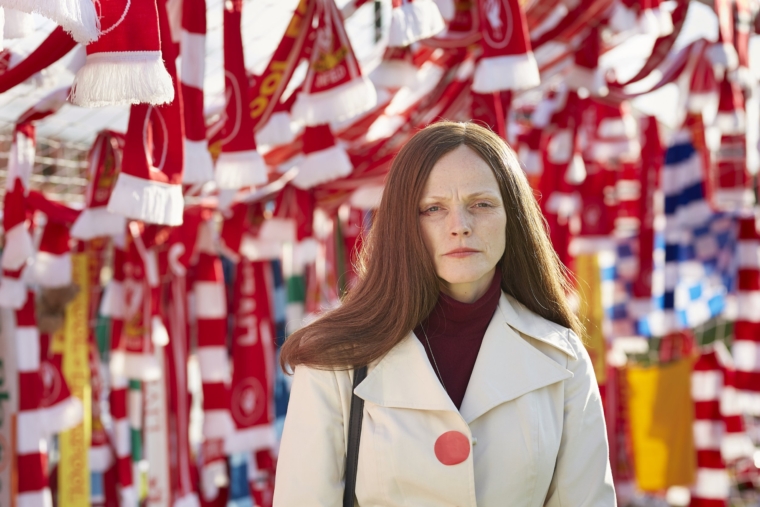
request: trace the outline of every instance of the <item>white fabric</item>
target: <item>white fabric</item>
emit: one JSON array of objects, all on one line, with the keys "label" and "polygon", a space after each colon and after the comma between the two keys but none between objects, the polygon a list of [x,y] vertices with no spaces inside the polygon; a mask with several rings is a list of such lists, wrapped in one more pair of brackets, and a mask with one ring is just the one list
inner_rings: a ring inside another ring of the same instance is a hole
[{"label": "white fabric", "polygon": [[413,0],[392,9],[388,43],[389,47],[405,47],[417,41],[431,37],[443,31],[446,26],[441,13],[436,3],[432,0]]},{"label": "white fabric", "polygon": [[[180,79],[181,83],[203,91],[205,68],[205,58],[182,58],[181,63],[181,72]],[[206,38],[205,34],[192,33],[183,29],[181,32],[181,49],[183,55],[201,56],[206,54]]]},{"label": "white fabric", "polygon": [[216,319],[225,318],[227,314],[226,299],[226,290],[223,282],[213,281],[195,281],[194,288],[196,311],[196,317],[200,319]]},{"label": "white fabric", "polygon": [[472,90],[478,93],[489,93],[506,90],[514,90],[518,91],[532,88],[540,84],[540,76],[537,62],[532,52],[524,54],[494,57],[480,59],[476,66],[473,79]]},{"label": "white fabric", "polygon": [[197,348],[197,357],[200,368],[201,378],[203,383],[224,382],[229,381],[230,377],[228,356],[226,347],[222,346],[202,346]]},{"label": "white fabric", "polygon": [[105,206],[99,207],[87,208],[82,211],[72,226],[70,233],[71,237],[84,240],[89,240],[97,237],[112,236],[123,234],[126,227],[126,218],[122,215],[113,213],[107,210]]},{"label": "white fabric", "polygon": [[260,154],[255,150],[239,152],[222,152],[217,159],[215,179],[217,184],[220,189],[229,189],[236,190],[245,187],[259,185],[268,182],[266,165]]},{"label": "white fabric", "polygon": [[38,251],[32,268],[35,281],[42,287],[49,288],[53,288],[69,286],[72,282],[72,270],[71,255],[69,252],[59,255],[55,255],[48,252]]},{"label": "white fabric", "polygon": [[108,211],[121,214],[125,217],[161,225],[181,225],[184,208],[184,199],[181,185],[176,185],[140,178],[121,172],[118,177],[108,204]]},{"label": "white fabric", "polygon": [[[569,330],[538,316],[504,294],[484,337],[461,409],[457,410],[436,376],[420,341],[411,333],[378,362],[370,364],[367,378],[354,391],[365,400],[356,492],[358,505],[427,505],[473,507],[504,504],[507,498],[511,507],[614,506],[615,502],[602,405],[590,358],[578,337]],[[323,370],[296,366],[278,459],[274,504],[280,507],[311,505],[341,505],[346,444],[352,389],[351,370]],[[460,431],[472,444],[464,463],[444,467],[432,451],[437,438],[448,431]]]}]

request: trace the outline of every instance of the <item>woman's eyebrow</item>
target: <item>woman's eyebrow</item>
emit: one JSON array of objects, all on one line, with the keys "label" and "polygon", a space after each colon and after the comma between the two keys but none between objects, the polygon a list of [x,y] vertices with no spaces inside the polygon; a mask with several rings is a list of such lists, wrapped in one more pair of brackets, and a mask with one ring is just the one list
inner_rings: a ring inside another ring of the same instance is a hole
[{"label": "woman's eyebrow", "polygon": [[[466,199],[481,197],[485,197],[500,198],[500,195],[488,190],[484,190],[471,193],[463,196]],[[422,200],[433,200],[437,201],[446,200],[450,198],[450,196],[427,195],[423,195]]]}]

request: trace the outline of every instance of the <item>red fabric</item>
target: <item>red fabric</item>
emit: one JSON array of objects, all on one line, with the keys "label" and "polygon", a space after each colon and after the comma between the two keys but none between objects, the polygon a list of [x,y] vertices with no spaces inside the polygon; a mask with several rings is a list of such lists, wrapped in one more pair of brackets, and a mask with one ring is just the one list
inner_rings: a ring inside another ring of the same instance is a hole
[{"label": "red fabric", "polygon": [[69,227],[60,223],[52,221],[48,221],[43,230],[39,248],[40,252],[46,252],[55,255],[61,255],[69,252]]},{"label": "red fabric", "polygon": [[245,68],[241,27],[243,0],[226,1],[223,17],[224,35],[224,51],[225,91],[228,98],[226,106],[226,118],[222,132],[222,152],[229,153],[251,151],[257,148],[254,136],[254,122],[251,116],[248,80]]},{"label": "red fabric", "polygon": [[721,456],[720,450],[707,450],[709,449],[701,450],[697,450],[697,468],[718,469],[725,469],[725,464]]},{"label": "red fabric", "polygon": [[281,218],[285,218],[294,220],[296,224],[297,240],[300,241],[313,235],[313,220],[315,204],[313,194],[311,191],[300,189],[291,185],[286,185],[276,198],[274,216]]},{"label": "red fabric", "polygon": [[303,139],[303,153],[307,154],[324,150],[336,145],[335,144],[335,140],[329,124],[321,124],[323,125],[311,126],[306,126],[304,130]]},{"label": "red fabric", "polygon": [[17,455],[17,461],[18,493],[25,493],[38,491],[48,487],[47,462],[47,453],[32,453],[30,454]]},{"label": "red fabric", "polygon": [[480,27],[482,38],[481,44],[484,58],[527,54],[531,51],[530,38],[525,15],[518,0],[499,0],[495,2],[487,0],[479,0],[478,5],[480,12]]},{"label": "red fabric", "polygon": [[98,135],[88,155],[88,184],[86,192],[86,204],[87,208],[105,207],[108,203],[120,168],[119,164],[124,146],[124,134],[108,130],[102,130]]},{"label": "red fabric", "polygon": [[[203,90],[182,82],[181,88],[184,110],[184,116],[185,132],[187,139],[194,141],[202,141],[206,139],[206,126],[203,112],[204,106]],[[182,29],[192,34],[205,37],[207,28],[206,13],[206,0],[183,0],[182,15]],[[205,55],[189,54],[191,53],[183,47],[183,60],[192,58],[198,60],[193,65],[200,65],[202,74],[205,69]]]},{"label": "red fabric", "polygon": [[[486,293],[475,302],[470,304],[457,301],[446,294],[441,293],[436,306],[428,317],[414,329],[414,333],[424,346],[434,372],[436,363],[447,392],[457,408],[461,406],[483,338],[501,297],[501,271],[497,270]],[[427,340],[429,340],[432,351],[428,348]]]},{"label": "red fabric", "polygon": [[102,35],[95,41],[86,46],[87,54],[117,52],[160,51],[158,11],[156,0],[110,0],[99,4],[100,27]]},{"label": "red fabric", "polygon": [[315,14],[319,22],[312,50],[309,69],[303,85],[303,94],[308,95],[328,91],[362,76],[361,70],[345,31],[341,14],[333,0],[321,0],[316,2],[317,6]]},{"label": "red fabric", "polygon": [[[257,130],[264,126],[274,111],[278,109],[282,95],[299,61],[304,57],[304,42],[311,31],[309,26],[316,3],[305,0],[300,0],[294,11],[284,35],[261,76],[256,76],[250,91],[250,115],[253,120],[253,127]],[[291,104],[299,92],[294,92],[289,99]]]},{"label": "red fabric", "polygon": [[274,353],[274,340],[275,332],[265,276],[265,271],[270,265],[265,261],[253,262],[243,258],[238,263],[236,269],[234,304],[235,312],[235,320],[233,348],[233,368],[231,398],[231,413],[238,429],[243,429],[271,425],[273,421]]},{"label": "red fabric", "polygon": [[3,211],[3,225],[5,232],[9,231],[13,227],[24,222],[26,218],[24,187],[22,181],[17,178],[14,183],[12,189],[5,193]]},{"label": "red fabric", "polygon": [[46,215],[49,222],[54,222],[59,226],[70,226],[65,229],[68,229],[74,223],[80,214],[80,210],[73,209],[58,202],[49,199],[42,193],[35,190],[30,190],[27,196],[26,196],[28,207],[35,210],[40,211]]}]

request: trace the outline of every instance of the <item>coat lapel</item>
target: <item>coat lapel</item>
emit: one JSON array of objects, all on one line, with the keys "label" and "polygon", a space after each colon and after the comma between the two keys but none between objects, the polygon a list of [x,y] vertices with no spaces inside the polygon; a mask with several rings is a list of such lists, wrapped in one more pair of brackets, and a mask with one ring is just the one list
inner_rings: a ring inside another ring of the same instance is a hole
[{"label": "coat lapel", "polygon": [[386,407],[404,408],[426,410],[441,410],[458,411],[442,386],[429,361],[423,346],[414,334],[410,333],[372,368],[366,377],[354,391],[357,395],[367,401]]},{"label": "coat lapel", "polygon": [[486,332],[460,410],[461,414],[468,424],[498,405],[515,399],[529,392],[572,377],[572,373],[527,342],[516,330],[549,344],[565,352],[570,349],[566,339],[556,328],[563,329],[559,326],[535,315],[537,322],[522,317],[523,308],[513,306],[508,296],[502,295],[499,306]]},{"label": "coat lapel", "polygon": [[[531,391],[572,377],[572,373],[528,343],[518,331],[550,345],[576,358],[566,337],[567,330],[532,313],[509,296],[502,294],[499,305],[487,329],[459,412],[468,424],[499,404],[512,400]],[[440,383],[427,357],[424,347],[414,334],[410,333],[369,371],[367,378],[356,388],[355,393],[364,400],[386,407],[426,410],[458,411]]]}]

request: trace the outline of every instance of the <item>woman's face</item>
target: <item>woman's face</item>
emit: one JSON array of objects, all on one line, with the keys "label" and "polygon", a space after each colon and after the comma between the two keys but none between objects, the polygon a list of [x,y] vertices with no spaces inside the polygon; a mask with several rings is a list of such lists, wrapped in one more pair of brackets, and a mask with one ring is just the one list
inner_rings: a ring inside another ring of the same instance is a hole
[{"label": "woman's face", "polygon": [[463,145],[439,159],[433,168],[426,183],[419,206],[419,217],[424,243],[433,261],[437,275],[443,281],[443,290],[457,300],[465,302],[472,302],[478,299],[489,287],[496,266],[504,253],[506,237],[506,213],[497,181],[489,165],[472,150]]}]

